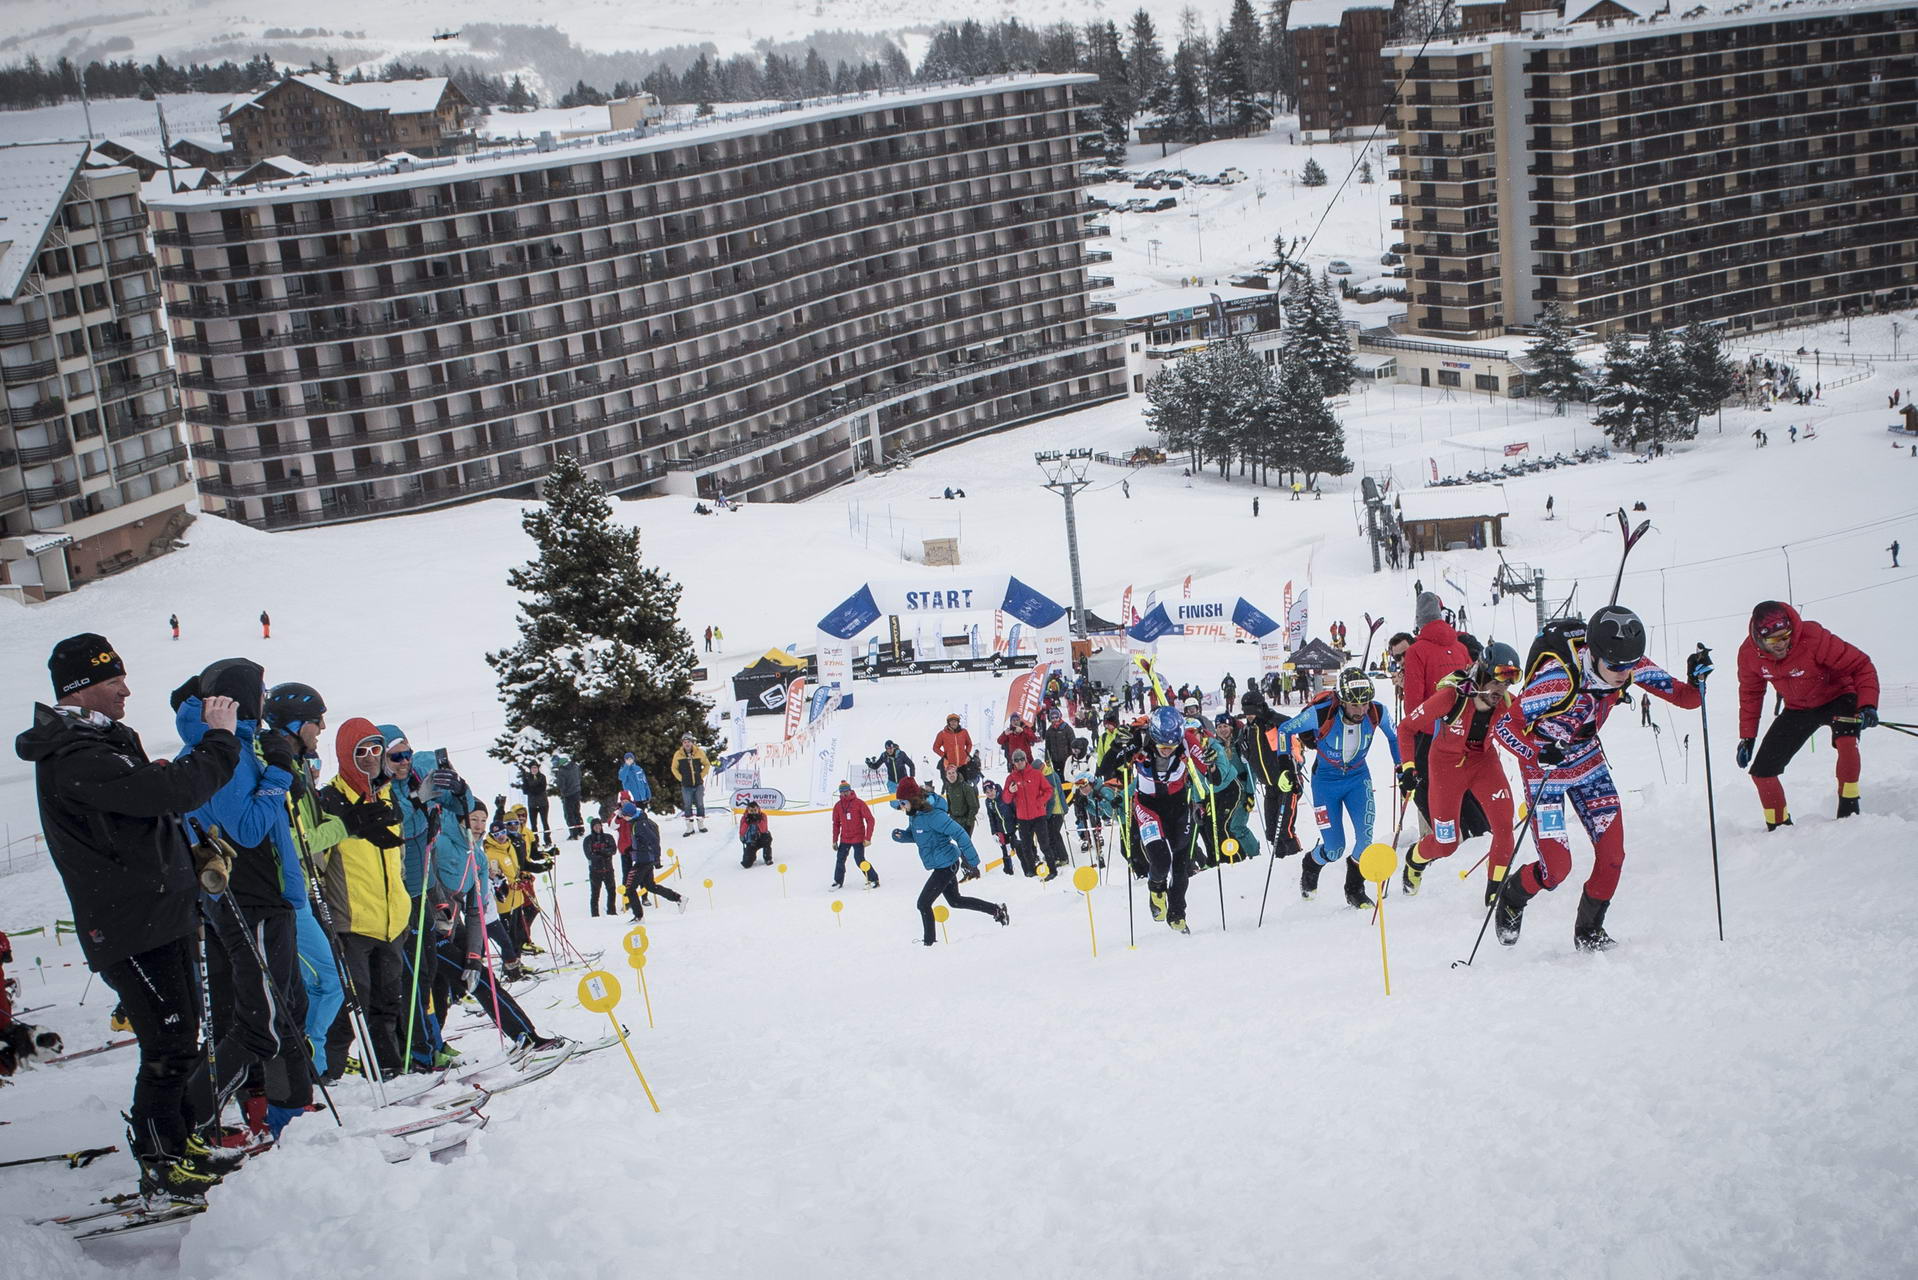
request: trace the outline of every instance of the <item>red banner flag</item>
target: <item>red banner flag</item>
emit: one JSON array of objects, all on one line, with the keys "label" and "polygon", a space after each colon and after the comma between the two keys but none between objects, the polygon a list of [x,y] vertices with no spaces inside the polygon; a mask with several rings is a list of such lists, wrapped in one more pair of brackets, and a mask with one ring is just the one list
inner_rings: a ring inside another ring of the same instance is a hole
[{"label": "red banner flag", "polygon": [[807,683],[804,676],[794,678],[787,688],[783,738],[790,740],[798,731],[802,721],[806,700],[805,688]]},{"label": "red banner flag", "polygon": [[1504,447],[1504,456],[1510,457],[1525,453],[1529,447],[1529,442],[1521,442],[1513,444],[1509,444]]},{"label": "red banner flag", "polygon": [[1036,715],[1041,702],[1048,665],[1041,662],[1032,670],[1017,677],[1008,690],[1007,709],[1008,720],[1017,715],[1030,724]]}]

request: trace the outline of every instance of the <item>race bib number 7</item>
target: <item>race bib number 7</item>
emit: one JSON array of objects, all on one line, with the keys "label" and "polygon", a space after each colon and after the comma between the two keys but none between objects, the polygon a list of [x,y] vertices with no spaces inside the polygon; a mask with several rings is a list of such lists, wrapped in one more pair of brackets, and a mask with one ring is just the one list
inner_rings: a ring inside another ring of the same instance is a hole
[{"label": "race bib number 7", "polygon": [[1562,801],[1541,804],[1537,809],[1541,834],[1548,836],[1562,836],[1565,831],[1565,821],[1564,806]]}]

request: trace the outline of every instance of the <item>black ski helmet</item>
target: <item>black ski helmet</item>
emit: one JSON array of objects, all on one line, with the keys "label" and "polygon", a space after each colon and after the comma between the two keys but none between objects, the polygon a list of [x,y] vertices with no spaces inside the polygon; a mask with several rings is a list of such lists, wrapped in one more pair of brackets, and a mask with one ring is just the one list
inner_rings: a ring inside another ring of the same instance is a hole
[{"label": "black ski helmet", "polygon": [[327,708],[319,693],[310,686],[302,683],[288,682],[276,685],[267,692],[264,705],[264,715],[269,725],[281,731],[292,731],[302,724],[323,718]]},{"label": "black ski helmet", "polygon": [[1646,633],[1643,623],[1633,611],[1615,604],[1602,607],[1593,614],[1587,625],[1587,647],[1596,658],[1615,669],[1630,667],[1644,657],[1646,650]]},{"label": "black ski helmet", "polygon": [[1370,703],[1374,699],[1375,689],[1373,681],[1360,667],[1349,667],[1341,671],[1337,679],[1337,697],[1340,702],[1356,704]]}]

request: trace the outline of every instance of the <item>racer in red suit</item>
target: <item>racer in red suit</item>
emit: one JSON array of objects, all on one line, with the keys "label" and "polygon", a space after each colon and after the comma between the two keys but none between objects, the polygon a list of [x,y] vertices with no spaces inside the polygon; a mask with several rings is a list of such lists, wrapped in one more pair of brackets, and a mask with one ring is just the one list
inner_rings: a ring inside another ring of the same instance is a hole
[{"label": "racer in red suit", "polygon": [[[1791,821],[1780,776],[1792,758],[1819,728],[1829,726],[1835,751],[1839,798],[1837,816],[1843,818],[1858,812],[1860,765],[1858,738],[1863,728],[1877,724],[1878,678],[1870,658],[1817,623],[1804,621],[1790,604],[1768,600],[1757,605],[1737,659],[1740,701],[1738,765],[1750,768],[1770,830]],[[1753,755],[1767,682],[1777,691],[1786,708],[1774,718]]]},{"label": "racer in red suit", "polygon": [[[1401,791],[1423,782],[1430,800],[1432,829],[1407,856],[1402,881],[1407,894],[1417,894],[1424,870],[1432,861],[1452,855],[1461,839],[1458,827],[1461,805],[1468,792],[1478,800],[1492,830],[1486,900],[1489,905],[1505,875],[1514,850],[1514,807],[1510,785],[1496,752],[1492,750],[1490,730],[1512,701],[1510,687],[1519,677],[1518,655],[1507,644],[1492,642],[1473,671],[1443,678],[1436,692],[1399,722]],[[1423,765],[1414,759],[1414,741],[1421,734],[1430,736],[1431,746]]]}]

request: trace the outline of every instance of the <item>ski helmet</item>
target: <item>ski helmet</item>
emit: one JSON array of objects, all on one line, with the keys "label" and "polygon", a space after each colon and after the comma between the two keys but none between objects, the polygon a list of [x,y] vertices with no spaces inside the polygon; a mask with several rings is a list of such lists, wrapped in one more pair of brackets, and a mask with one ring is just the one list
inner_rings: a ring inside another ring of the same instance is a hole
[{"label": "ski helmet", "polygon": [[308,685],[295,682],[277,684],[267,692],[264,703],[264,717],[270,726],[281,731],[292,732],[301,724],[321,720],[326,712],[326,705],[318,692]]},{"label": "ski helmet", "polygon": [[1185,720],[1178,710],[1167,705],[1153,709],[1148,726],[1149,735],[1155,743],[1170,745],[1181,741],[1185,728]]},{"label": "ski helmet", "polygon": [[1255,687],[1248,687],[1241,696],[1240,705],[1243,712],[1247,714],[1252,714],[1264,707],[1264,698]]},{"label": "ski helmet", "polygon": [[1493,641],[1485,646],[1477,664],[1478,670],[1474,683],[1483,684],[1494,678],[1517,681],[1522,673],[1518,654],[1513,647],[1503,642]]},{"label": "ski helmet", "polygon": [[1596,611],[1587,624],[1587,647],[1596,658],[1615,670],[1630,667],[1644,656],[1646,649],[1646,633],[1643,623],[1634,612],[1622,606],[1608,605]]},{"label": "ski helmet", "polygon": [[1340,672],[1336,687],[1338,700],[1343,703],[1362,704],[1370,703],[1374,699],[1375,689],[1372,680],[1360,667],[1349,667]]}]

